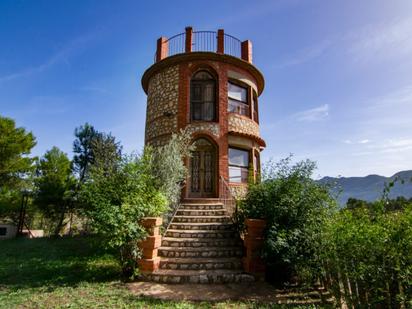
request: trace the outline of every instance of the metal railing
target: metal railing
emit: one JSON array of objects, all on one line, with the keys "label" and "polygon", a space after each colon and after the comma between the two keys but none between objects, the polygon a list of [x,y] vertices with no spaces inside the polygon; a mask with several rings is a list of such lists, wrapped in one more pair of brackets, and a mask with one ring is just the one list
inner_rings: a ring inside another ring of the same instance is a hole
[{"label": "metal railing", "polygon": [[[216,31],[192,31],[192,42],[191,51],[196,52],[217,52],[218,46],[218,35]],[[186,52],[186,33],[180,33],[173,36],[164,41],[162,44],[168,44],[167,57],[169,57],[177,54],[181,54]],[[236,57],[241,58],[241,41],[235,37],[224,33],[223,38],[224,54],[230,55]],[[154,58],[154,62],[156,62],[157,55],[155,52]]]},{"label": "metal railing", "polygon": [[193,31],[193,36],[192,51],[197,52],[201,51],[210,52],[216,52],[217,50],[217,33],[214,31]]},{"label": "metal railing", "polygon": [[241,58],[241,41],[235,37],[228,34],[224,34],[224,53],[235,57]]},{"label": "metal railing", "polygon": [[219,198],[222,203],[224,206],[224,208],[229,216],[234,220],[237,218],[237,204],[236,200],[233,195],[228,184],[225,179],[221,175],[220,178],[220,196]]},{"label": "metal railing", "polygon": [[232,100],[229,97],[228,107],[228,111],[234,113],[235,113],[249,117],[250,117],[250,114],[249,105],[238,101]]},{"label": "metal railing", "polygon": [[180,33],[169,38],[165,43],[167,42],[168,44],[168,56],[171,56],[177,54],[184,53],[185,51],[185,33]]}]

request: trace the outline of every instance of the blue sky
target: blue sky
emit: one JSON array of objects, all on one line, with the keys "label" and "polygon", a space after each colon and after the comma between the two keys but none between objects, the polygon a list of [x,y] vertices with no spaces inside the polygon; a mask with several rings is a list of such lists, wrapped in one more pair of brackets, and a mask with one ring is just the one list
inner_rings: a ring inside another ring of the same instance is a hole
[{"label": "blue sky", "polygon": [[249,39],[253,41],[254,63],[265,74],[266,84],[265,92],[260,98],[261,132],[268,146],[262,155],[264,160],[269,158],[280,159],[293,152],[295,159],[309,158],[318,162],[317,176],[361,176],[374,173],[388,176],[400,170],[412,169],[412,1],[384,0],[335,0],[221,1],[34,1],[2,0],[0,4],[0,114],[16,119],[18,126],[23,126],[34,133],[38,142],[33,154],[40,155],[55,145],[71,155],[74,128],[86,122],[93,124],[100,131],[112,132],[122,143],[126,151],[139,150],[143,147],[146,97],[140,85],[140,79],[145,69],[152,64],[156,40],[160,36],[170,36],[182,32],[189,24],[196,30],[216,30],[220,28],[242,40]]}]

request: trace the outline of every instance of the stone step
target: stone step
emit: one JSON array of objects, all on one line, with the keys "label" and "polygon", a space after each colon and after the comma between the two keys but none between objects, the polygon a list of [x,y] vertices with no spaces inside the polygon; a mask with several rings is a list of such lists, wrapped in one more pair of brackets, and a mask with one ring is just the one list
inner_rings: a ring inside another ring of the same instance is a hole
[{"label": "stone step", "polygon": [[182,247],[230,247],[237,246],[242,247],[242,243],[240,239],[241,238],[225,239],[203,238],[204,239],[190,238],[178,238],[164,237],[162,240],[162,246],[167,247],[181,248]]},{"label": "stone step", "polygon": [[230,223],[178,223],[172,222],[169,227],[168,231],[172,230],[176,230],[193,231],[197,230],[197,231],[201,230],[206,231],[204,230],[211,231],[233,231],[234,229],[234,225]]},{"label": "stone step", "polygon": [[165,237],[169,237],[190,238],[233,238],[237,237],[237,233],[235,231],[227,230],[188,230],[172,229],[168,229],[165,234]]},{"label": "stone step", "polygon": [[176,213],[176,215],[185,216],[222,216],[226,215],[226,211],[224,210],[209,210],[189,209],[178,209]]},{"label": "stone step", "polygon": [[158,250],[158,255],[161,257],[166,257],[195,258],[204,258],[227,257],[243,257],[243,248],[239,246],[229,247],[169,247],[161,246]]},{"label": "stone step", "polygon": [[179,211],[180,209],[195,210],[224,210],[224,208],[223,204],[219,203],[211,204],[198,204],[188,203],[184,203],[179,206]]},{"label": "stone step", "polygon": [[182,203],[187,204],[222,204],[222,201],[218,198],[186,198],[182,200]]},{"label": "stone step", "polygon": [[252,282],[254,281],[254,277],[252,275],[246,274],[241,271],[233,270],[178,270],[160,269],[151,274],[145,275],[146,279],[156,282],[163,283],[200,283],[204,284],[213,283],[229,283]]},{"label": "stone step", "polygon": [[238,270],[242,269],[242,263],[240,258],[162,258],[160,262],[160,269],[166,269],[189,270],[207,270],[228,269],[234,269]]},{"label": "stone step", "polygon": [[195,216],[174,216],[172,223],[220,223],[218,222],[225,223],[230,223],[231,221],[229,216],[201,216],[203,217]]}]

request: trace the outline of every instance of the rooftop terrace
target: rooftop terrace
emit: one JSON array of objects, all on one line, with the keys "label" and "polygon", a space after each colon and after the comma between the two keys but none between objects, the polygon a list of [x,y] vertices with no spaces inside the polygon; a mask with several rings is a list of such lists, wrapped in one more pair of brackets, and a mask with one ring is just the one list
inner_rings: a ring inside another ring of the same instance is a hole
[{"label": "rooftop terrace", "polygon": [[169,38],[161,37],[157,40],[157,48],[154,59],[155,63],[174,55],[195,52],[209,52],[228,55],[241,59],[250,63],[252,63],[252,45],[249,40],[241,41],[235,37],[225,33],[223,29],[219,29],[218,31],[193,31],[192,27],[186,27],[185,32],[173,36]]}]

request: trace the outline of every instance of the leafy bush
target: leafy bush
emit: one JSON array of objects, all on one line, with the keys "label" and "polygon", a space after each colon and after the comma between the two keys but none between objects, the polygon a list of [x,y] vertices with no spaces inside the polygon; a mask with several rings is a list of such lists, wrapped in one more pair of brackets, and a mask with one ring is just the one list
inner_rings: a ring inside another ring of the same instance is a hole
[{"label": "leafy bush", "polygon": [[245,218],[265,219],[267,223],[265,234],[265,242],[262,254],[270,270],[268,279],[273,281],[270,275],[272,271],[277,280],[286,281],[290,280],[294,277],[302,282],[311,282],[319,276],[321,269],[321,262],[319,258],[321,242],[326,220],[330,217],[335,207],[335,202],[331,197],[327,188],[320,185],[310,178],[315,168],[315,163],[308,160],[292,164],[291,156],[277,163],[269,162],[263,169],[262,182],[251,186],[245,200],[240,205],[240,214]]},{"label": "leafy bush", "polygon": [[156,180],[156,184],[159,190],[163,192],[168,202],[169,207],[167,212],[164,213],[164,224],[168,223],[177,207],[180,200],[182,187],[187,174],[187,168],[184,164],[182,158],[190,157],[192,148],[191,143],[191,134],[188,132],[183,130],[178,134],[173,134],[170,140],[166,145],[154,148],[146,147],[146,152],[150,152],[153,157],[152,174]]},{"label": "leafy bush", "polygon": [[367,206],[349,209],[344,209],[335,215],[329,223],[324,236],[324,246],[322,250],[322,256],[325,267],[326,281],[337,300],[343,300],[350,306],[358,307],[365,306],[375,307],[380,306],[389,308],[408,307],[412,305],[412,290],[411,286],[412,278],[412,204],[410,204],[402,211],[385,210],[386,202],[378,201]]},{"label": "leafy bush", "polygon": [[165,195],[156,187],[156,179],[152,173],[153,163],[153,158],[150,152],[145,152],[141,155],[124,156],[113,170],[108,174],[103,166],[90,166],[90,179],[82,186],[82,197],[90,207],[87,212],[88,216],[92,219],[92,224],[98,233],[104,236],[108,246],[119,250],[119,256],[125,276],[133,276],[136,269],[136,261],[139,256],[138,242],[146,237],[146,230],[139,224],[143,217],[161,215],[166,209],[167,201]]},{"label": "leafy bush", "polygon": [[146,237],[146,230],[139,224],[144,217],[159,216],[169,212],[168,206],[179,199],[182,182],[186,175],[186,169],[182,160],[182,155],[189,151],[190,147],[188,147],[189,138],[187,133],[183,132],[181,134],[173,135],[169,143],[157,149],[146,147],[143,154],[127,156],[118,154],[116,162],[108,164],[99,164],[99,159],[95,156],[94,163],[90,165],[88,177],[82,187],[81,196],[82,204],[88,205],[87,215],[92,221],[92,225],[96,231],[104,236],[109,247],[119,249],[119,256],[125,275],[132,276],[136,273],[136,262],[140,253],[137,243]]}]

